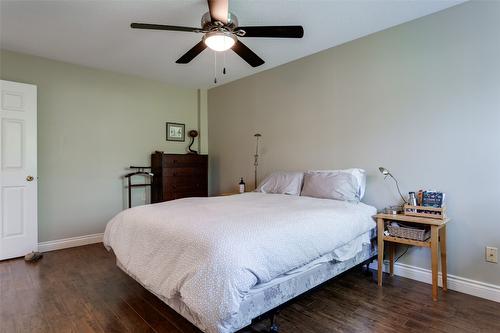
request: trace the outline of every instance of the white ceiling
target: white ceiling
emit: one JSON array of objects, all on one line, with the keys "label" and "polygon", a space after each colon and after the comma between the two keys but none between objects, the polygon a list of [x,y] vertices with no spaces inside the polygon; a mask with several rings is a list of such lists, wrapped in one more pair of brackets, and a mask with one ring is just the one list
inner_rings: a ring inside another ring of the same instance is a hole
[{"label": "white ceiling", "polygon": [[[76,64],[136,75],[182,86],[204,88],[213,87],[214,69],[214,54],[209,48],[187,65],[174,64],[176,60],[201,39],[201,34],[178,32],[135,30],[128,28],[131,22],[140,22],[199,27],[201,17],[207,10],[206,0],[121,1],[91,0],[28,1],[22,0],[12,1],[0,0],[0,48],[26,53]],[[260,1],[230,0],[230,10],[237,15],[240,25],[286,25],[299,24],[304,26],[305,34],[303,39],[242,38],[243,42],[267,62],[261,67],[253,68],[231,51],[226,52],[226,65],[228,72],[227,76],[218,75],[219,84],[224,83],[265,70],[346,42],[444,9],[464,1],[458,0],[309,0],[274,0]],[[220,53],[217,60],[219,65],[224,61]]]}]

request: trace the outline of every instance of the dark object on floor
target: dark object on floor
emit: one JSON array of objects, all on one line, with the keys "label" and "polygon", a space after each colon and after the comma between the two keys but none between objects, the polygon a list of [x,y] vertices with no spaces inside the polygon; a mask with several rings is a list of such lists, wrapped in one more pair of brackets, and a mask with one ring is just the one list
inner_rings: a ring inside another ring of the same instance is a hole
[{"label": "dark object on floor", "polygon": [[277,322],[277,318],[279,313],[279,310],[277,310],[272,314],[271,319],[271,321],[270,326],[269,333],[279,333],[279,326]]},{"label": "dark object on floor", "polygon": [[33,263],[38,261],[43,258],[43,254],[39,252],[32,252],[26,255],[25,255],[24,259],[26,262],[30,262]]}]

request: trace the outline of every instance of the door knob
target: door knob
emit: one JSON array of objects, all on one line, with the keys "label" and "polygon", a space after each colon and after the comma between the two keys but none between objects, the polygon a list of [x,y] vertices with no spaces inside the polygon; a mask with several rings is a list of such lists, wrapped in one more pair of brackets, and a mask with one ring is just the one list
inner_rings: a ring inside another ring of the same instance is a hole
[{"label": "door knob", "polygon": [[30,182],[34,180],[34,177],[30,175],[26,177],[26,181]]}]

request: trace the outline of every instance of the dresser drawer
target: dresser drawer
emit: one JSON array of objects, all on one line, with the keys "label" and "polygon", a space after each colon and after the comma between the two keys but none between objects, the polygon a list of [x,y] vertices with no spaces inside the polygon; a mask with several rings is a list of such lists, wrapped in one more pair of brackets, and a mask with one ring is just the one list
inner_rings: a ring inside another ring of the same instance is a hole
[{"label": "dresser drawer", "polygon": [[196,167],[204,166],[208,165],[208,160],[206,155],[196,155],[164,155],[164,166],[168,168],[187,167],[191,166]]},{"label": "dresser drawer", "polygon": [[185,176],[167,176],[163,178],[163,183],[164,185],[169,184],[181,185],[186,184],[203,182],[206,183],[207,181],[207,176],[203,175],[199,174],[201,175]]},{"label": "dresser drawer", "polygon": [[173,177],[190,176],[194,176],[207,177],[207,169],[198,167],[176,167],[174,168],[164,168],[163,171],[163,175],[167,177]]},{"label": "dresser drawer", "polygon": [[207,189],[207,182],[205,181],[200,181],[198,182],[182,183],[178,184],[170,183],[165,183],[164,186],[164,193],[184,193],[191,192],[206,191]]},{"label": "dresser drawer", "polygon": [[165,199],[166,201],[184,198],[193,197],[207,197],[207,193],[205,192],[200,192],[192,191],[194,192],[176,193],[178,192],[166,194],[167,195]]}]

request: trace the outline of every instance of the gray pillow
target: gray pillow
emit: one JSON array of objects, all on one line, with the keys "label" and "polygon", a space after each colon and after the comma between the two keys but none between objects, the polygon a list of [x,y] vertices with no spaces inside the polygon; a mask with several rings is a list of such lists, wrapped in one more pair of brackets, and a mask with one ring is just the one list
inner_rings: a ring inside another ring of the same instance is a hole
[{"label": "gray pillow", "polygon": [[358,189],[359,187],[358,181],[356,177],[350,173],[339,171],[333,172],[306,172],[304,175],[304,182],[301,196],[307,196],[319,198],[332,199],[346,201],[359,202],[360,198]]},{"label": "gray pillow", "polygon": [[349,168],[351,169],[330,170],[309,170],[307,171],[314,172],[332,172],[330,173],[339,172],[344,172],[349,173],[356,177],[358,184],[358,191],[360,200],[362,199],[365,193],[366,187],[366,171],[362,169],[358,168]]},{"label": "gray pillow", "polygon": [[279,172],[274,172],[263,180],[255,191],[264,193],[285,194],[294,195],[299,196],[301,191],[303,176],[303,172],[295,172],[277,171]]}]

